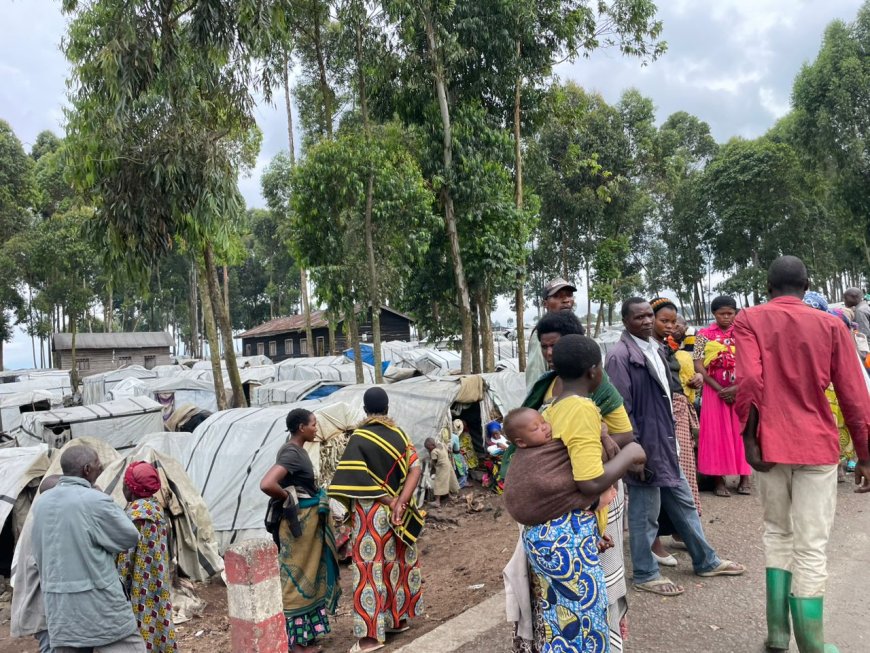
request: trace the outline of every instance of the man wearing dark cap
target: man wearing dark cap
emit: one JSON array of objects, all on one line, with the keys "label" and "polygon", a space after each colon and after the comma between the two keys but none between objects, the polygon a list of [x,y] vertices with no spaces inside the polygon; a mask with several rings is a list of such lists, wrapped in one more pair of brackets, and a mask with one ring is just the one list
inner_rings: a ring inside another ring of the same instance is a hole
[{"label": "man wearing dark cap", "polygon": [[823,600],[827,576],[826,551],[836,509],[839,433],[825,391],[832,383],[859,460],[854,473],[859,492],[870,492],[870,451],[867,446],[870,417],[868,394],[860,365],[856,362],[854,343],[845,325],[833,315],[808,307],[802,300],[809,285],[806,267],[800,259],[786,255],[775,260],[768,271],[768,303],[741,311],[733,323],[736,346],[736,375],[741,384],[734,403],[742,427],[747,461],[755,470],[764,515],[763,540],[766,562],[768,650],[789,651],[790,633],[789,613],[800,653],[836,653],[837,648],[823,641]]},{"label": "man wearing dark cap", "polygon": [[[563,310],[573,311],[574,305],[574,294],[577,290],[575,286],[562,278],[554,278],[545,285],[542,294],[543,306],[548,313]],[[537,330],[533,329],[529,339],[527,363],[525,372],[527,391],[531,390],[537,380],[549,369],[542,352]]]}]

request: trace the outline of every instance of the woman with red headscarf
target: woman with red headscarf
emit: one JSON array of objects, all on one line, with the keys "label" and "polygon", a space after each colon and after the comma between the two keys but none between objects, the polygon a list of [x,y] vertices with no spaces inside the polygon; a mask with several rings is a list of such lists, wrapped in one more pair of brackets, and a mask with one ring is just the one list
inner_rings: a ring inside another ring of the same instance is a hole
[{"label": "woman with red headscarf", "polygon": [[130,463],[125,472],[123,490],[128,503],[126,512],[140,532],[139,542],[136,547],[118,556],[117,564],[122,583],[132,603],[132,608],[148,651],[164,653],[176,653],[175,631],[173,626],[170,587],[171,582],[169,567],[170,554],[168,546],[167,521],[161,507],[154,497],[161,487],[160,476],[154,466],[144,460]]}]

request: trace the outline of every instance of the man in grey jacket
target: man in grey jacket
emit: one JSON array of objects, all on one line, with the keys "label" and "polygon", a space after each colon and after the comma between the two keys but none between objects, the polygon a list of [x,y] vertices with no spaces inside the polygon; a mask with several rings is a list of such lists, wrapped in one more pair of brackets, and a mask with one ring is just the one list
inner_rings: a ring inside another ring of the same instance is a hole
[{"label": "man in grey jacket", "polygon": [[62,476],[56,488],[41,498],[34,507],[32,539],[32,552],[38,568],[51,644],[55,653],[145,653],[145,647],[129,602],[124,593],[115,564],[116,554],[134,547],[138,541],[138,530],[120,507],[108,496],[91,487],[103,470],[97,452],[85,445],[67,447],[61,457]]}]

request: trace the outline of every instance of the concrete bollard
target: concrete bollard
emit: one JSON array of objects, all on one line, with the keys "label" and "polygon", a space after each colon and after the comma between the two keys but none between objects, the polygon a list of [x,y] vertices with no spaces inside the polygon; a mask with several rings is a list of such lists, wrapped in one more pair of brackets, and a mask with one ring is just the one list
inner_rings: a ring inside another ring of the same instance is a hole
[{"label": "concrete bollard", "polygon": [[231,636],[231,653],[288,653],[288,640],[283,609],[277,550],[272,539],[258,538],[243,541],[228,548],[224,557],[227,582],[228,608]]}]

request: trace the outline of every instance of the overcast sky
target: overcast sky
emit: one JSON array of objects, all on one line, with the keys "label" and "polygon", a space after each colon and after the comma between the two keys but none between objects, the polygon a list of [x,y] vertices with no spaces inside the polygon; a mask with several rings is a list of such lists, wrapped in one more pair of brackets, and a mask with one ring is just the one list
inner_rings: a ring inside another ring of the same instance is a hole
[{"label": "overcast sky", "polygon": [[[763,134],[788,110],[792,83],[802,64],[815,58],[825,26],[833,19],[853,20],[863,0],[719,0],[715,3],[695,0],[659,0],[668,52],[659,60],[643,68],[637,60],[621,58],[617,51],[604,51],[558,69],[559,76],[598,91],[613,104],[626,88],[635,87],[655,101],[659,123],[674,111],[685,110],[708,122],[716,139],[723,142],[733,136],[754,137]],[[60,13],[60,0],[0,0],[0,118],[7,120],[28,149],[39,132],[48,128],[62,134],[65,82],[69,67],[59,49],[67,21]],[[239,184],[250,206],[263,206],[258,180],[263,167],[279,151],[286,148],[286,117],[282,109],[261,104],[256,113],[264,138],[256,170]],[[27,338],[18,338],[7,350],[7,367],[30,366]],[[501,303],[494,317],[505,323],[508,316],[506,301]]]}]

